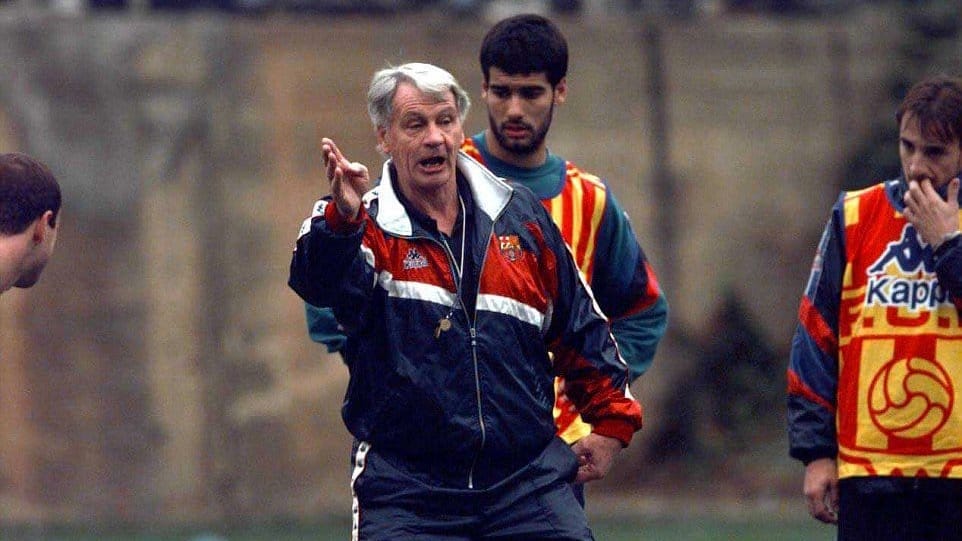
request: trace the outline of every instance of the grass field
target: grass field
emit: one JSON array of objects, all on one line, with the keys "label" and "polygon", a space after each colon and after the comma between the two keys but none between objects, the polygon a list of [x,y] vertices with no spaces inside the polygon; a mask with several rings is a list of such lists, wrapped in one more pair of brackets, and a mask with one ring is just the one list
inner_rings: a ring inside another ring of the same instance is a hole
[{"label": "grass field", "polygon": [[696,518],[692,520],[674,519],[656,519],[649,521],[611,521],[595,522],[593,529],[597,541],[639,541],[643,540],[658,541],[795,541],[827,541],[835,539],[835,529],[821,524],[813,520],[785,522],[774,522],[757,519],[747,520]]},{"label": "grass field", "polygon": [[[810,520],[772,521],[761,518],[743,519],[698,517],[694,519],[668,518],[617,520],[594,520],[593,528],[597,541],[638,541],[642,540],[663,541],[735,541],[817,541],[834,539],[835,529]],[[257,527],[219,531],[190,530],[164,531],[84,531],[77,529],[0,529],[0,539],[5,541],[342,541],[349,538],[350,525],[344,521],[319,525],[288,527]]]}]

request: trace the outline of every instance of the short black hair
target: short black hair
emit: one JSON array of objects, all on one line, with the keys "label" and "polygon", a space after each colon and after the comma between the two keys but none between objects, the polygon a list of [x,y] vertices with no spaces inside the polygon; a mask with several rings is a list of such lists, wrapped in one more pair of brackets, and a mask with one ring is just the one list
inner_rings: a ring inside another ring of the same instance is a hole
[{"label": "short black hair", "polygon": [[0,234],[13,235],[21,233],[48,210],[53,211],[52,227],[56,226],[56,218],[61,206],[61,191],[57,181],[46,165],[24,154],[18,153],[0,154]]},{"label": "short black hair", "polygon": [[482,42],[479,58],[485,83],[489,82],[490,68],[493,66],[511,75],[525,75],[544,72],[553,88],[566,76],[568,65],[568,49],[565,37],[553,23],[545,17],[535,14],[523,14],[504,19],[494,25],[487,33]]}]

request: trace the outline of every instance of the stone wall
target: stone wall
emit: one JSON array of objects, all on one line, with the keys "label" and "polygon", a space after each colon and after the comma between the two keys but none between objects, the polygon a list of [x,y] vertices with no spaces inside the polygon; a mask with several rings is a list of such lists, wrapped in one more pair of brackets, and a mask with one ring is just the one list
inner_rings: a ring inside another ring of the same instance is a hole
[{"label": "stone wall", "polygon": [[[302,304],[286,285],[290,253],[300,222],[325,188],[317,150],[320,136],[335,136],[346,153],[376,169],[380,161],[362,99],[371,73],[387,64],[419,59],[447,67],[480,99],[476,50],[488,22],[444,19],[427,13],[392,18],[192,15],[99,15],[76,19],[0,12],[0,149],[25,151],[47,162],[62,182],[66,202],[57,253],[39,285],[31,290],[6,293],[0,307],[0,522],[252,520],[346,512],[349,438],[338,416],[347,374],[340,361],[306,338]],[[647,21],[601,18],[559,20],[571,43],[570,95],[550,135],[552,150],[607,178],[630,215],[672,305],[672,335],[636,391],[647,404],[648,426],[616,468],[621,482],[643,475],[647,430],[657,430],[676,377],[696,363],[682,342],[711,334],[710,320],[724,294],[734,291],[747,305],[768,341],[785,349],[818,233],[839,185],[843,161],[885,102],[891,44],[884,14],[865,12],[834,22],[732,18],[649,26]],[[660,38],[666,134],[652,137],[651,36]],[[654,187],[655,156],[663,156],[672,190]],[[468,133],[485,127],[485,113],[479,104],[469,116]]]}]

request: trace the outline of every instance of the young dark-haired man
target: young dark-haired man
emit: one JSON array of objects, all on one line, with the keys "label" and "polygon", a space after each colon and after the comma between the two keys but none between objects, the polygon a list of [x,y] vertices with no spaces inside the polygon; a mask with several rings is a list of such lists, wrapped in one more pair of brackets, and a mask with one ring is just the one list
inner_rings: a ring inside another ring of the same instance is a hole
[{"label": "young dark-haired man", "polygon": [[[630,366],[632,381],[648,369],[667,326],[668,306],[653,270],[636,238],[626,214],[605,181],[550,151],[546,140],[556,108],[567,100],[568,45],[564,35],[548,18],[534,14],[524,14],[505,19],[495,24],[483,39],[479,55],[483,78],[481,97],[486,106],[489,121],[487,129],[466,140],[461,149],[501,177],[530,188],[539,197],[562,232],[580,269],[590,284],[603,311],[608,317],[621,354]],[[562,380],[558,379],[555,415],[559,433],[565,441],[572,443],[591,431],[565,397]],[[581,487],[575,484],[576,493],[582,498]]]}]

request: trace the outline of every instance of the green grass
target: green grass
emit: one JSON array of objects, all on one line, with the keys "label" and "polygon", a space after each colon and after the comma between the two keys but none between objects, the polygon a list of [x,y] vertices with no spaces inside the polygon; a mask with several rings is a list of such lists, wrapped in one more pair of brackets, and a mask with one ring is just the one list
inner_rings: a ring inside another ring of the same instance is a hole
[{"label": "green grass", "polygon": [[693,519],[674,518],[670,519],[662,518],[647,520],[615,521],[594,521],[593,530],[597,541],[779,541],[824,541],[835,540],[835,527],[824,525],[813,520],[784,522],[773,522],[760,519],[745,520],[739,519],[717,519],[700,517]]},{"label": "green grass", "polygon": [[[624,520],[594,520],[593,529],[597,541],[756,541],[803,541],[828,541],[835,539],[835,529],[812,520],[769,521],[762,518],[742,519],[700,517],[689,519],[680,517]],[[349,539],[350,525],[346,521],[319,525],[276,527],[263,526],[250,528],[140,531],[131,529],[85,531],[78,528],[36,528],[0,529],[0,539],[7,541],[248,541],[339,541]],[[218,536],[202,537],[209,532]]]}]

